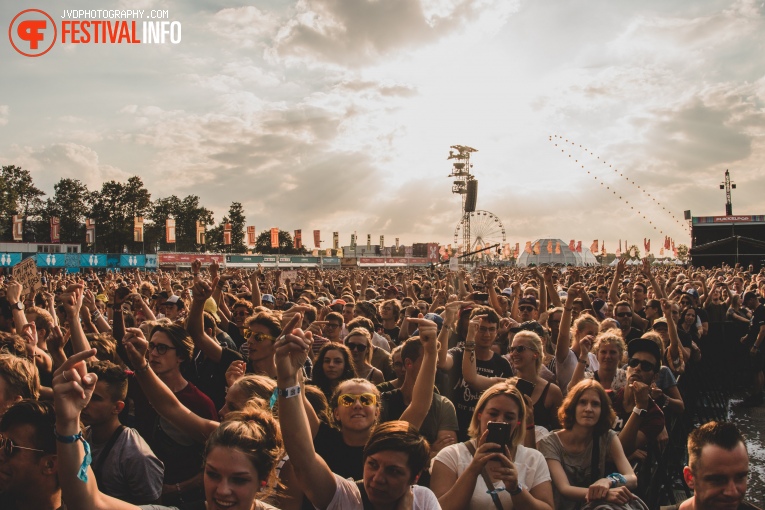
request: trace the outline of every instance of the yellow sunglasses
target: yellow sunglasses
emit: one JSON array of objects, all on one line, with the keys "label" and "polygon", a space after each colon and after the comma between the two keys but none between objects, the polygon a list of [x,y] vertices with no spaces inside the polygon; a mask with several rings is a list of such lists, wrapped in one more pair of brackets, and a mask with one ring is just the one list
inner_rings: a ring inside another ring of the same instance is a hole
[{"label": "yellow sunglasses", "polygon": [[352,407],[358,399],[362,406],[375,406],[377,403],[377,397],[375,394],[367,393],[361,394],[343,394],[338,397],[338,405],[345,407]]}]

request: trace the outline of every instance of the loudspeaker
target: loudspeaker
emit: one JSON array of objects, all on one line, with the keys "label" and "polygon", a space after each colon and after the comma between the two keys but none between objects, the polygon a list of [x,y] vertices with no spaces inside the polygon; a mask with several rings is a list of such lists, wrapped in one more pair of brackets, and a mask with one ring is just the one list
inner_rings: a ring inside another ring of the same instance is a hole
[{"label": "loudspeaker", "polygon": [[692,219],[691,214],[691,210],[685,210],[684,213],[684,219],[686,220],[690,220]]},{"label": "loudspeaker", "polygon": [[473,212],[476,210],[477,192],[477,180],[471,180],[467,182],[467,191],[465,205],[465,212]]}]

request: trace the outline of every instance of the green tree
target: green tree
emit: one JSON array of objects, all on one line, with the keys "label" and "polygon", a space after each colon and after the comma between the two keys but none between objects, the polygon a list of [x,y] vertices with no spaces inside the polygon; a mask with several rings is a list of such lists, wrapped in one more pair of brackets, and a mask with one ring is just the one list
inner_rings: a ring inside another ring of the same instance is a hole
[{"label": "green tree", "polygon": [[[201,221],[208,226],[214,224],[214,219],[211,211],[200,205],[198,196],[190,195],[182,199],[174,196],[158,199],[153,203],[148,217],[152,223],[146,229],[145,239],[149,247],[155,246],[158,242],[160,251],[200,252],[203,246],[196,243],[196,222]],[[176,229],[176,245],[166,243],[165,229],[167,217],[172,214],[175,219]],[[207,236],[206,244],[209,244],[209,237]]]},{"label": "green tree", "polygon": [[42,215],[44,220],[43,229],[49,226],[50,217],[58,217],[60,221],[60,239],[62,243],[68,243],[83,244],[85,239],[85,229],[84,224],[85,218],[90,210],[91,194],[86,185],[76,179],[63,178],[54,185],[54,196],[46,201],[45,210]]},{"label": "green tree", "polygon": [[19,213],[24,219],[24,228],[23,241],[32,241],[35,236],[33,225],[27,218],[40,212],[44,205],[42,199],[45,193],[34,186],[30,172],[14,165],[7,165],[0,168],[0,219],[0,238],[7,241],[12,240],[12,216]]},{"label": "green tree", "polygon": [[685,263],[688,259],[689,254],[689,250],[688,246],[684,244],[681,244],[677,246],[677,258]]},{"label": "green tree", "polygon": [[270,230],[266,230],[259,235],[256,240],[255,252],[262,254],[304,254],[308,253],[304,247],[297,251],[293,246],[293,237],[286,231],[279,230],[279,248],[272,248],[271,241]]},{"label": "green tree", "polygon": [[[241,202],[232,202],[227,216],[228,221],[231,225],[231,240],[230,253],[245,253],[247,250],[246,246],[244,242],[245,238],[245,217],[243,208]],[[224,217],[223,225],[227,221]]]},{"label": "green tree", "polygon": [[136,215],[144,216],[151,206],[150,193],[145,189],[141,177],[133,176],[125,183],[110,181],[103,183],[101,190],[92,194],[92,206],[89,217],[96,222],[96,250],[100,252],[121,253],[126,246],[131,251],[139,251],[141,246],[133,241],[133,233],[134,219]]},{"label": "green tree", "polygon": [[633,258],[632,255],[634,249],[634,258],[640,258],[640,250],[637,245],[631,245],[626,251],[624,255],[629,256],[627,257]]}]

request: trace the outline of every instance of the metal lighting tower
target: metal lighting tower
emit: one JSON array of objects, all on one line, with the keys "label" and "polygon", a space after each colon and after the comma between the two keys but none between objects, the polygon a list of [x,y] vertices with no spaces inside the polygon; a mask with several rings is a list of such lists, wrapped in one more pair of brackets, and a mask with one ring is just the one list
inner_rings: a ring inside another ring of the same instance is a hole
[{"label": "metal lighting tower", "polygon": [[[463,249],[466,253],[470,251],[471,242],[470,221],[470,212],[475,211],[476,195],[476,182],[469,186],[470,182],[475,180],[471,173],[470,154],[478,150],[467,146],[457,145],[452,145],[449,154],[448,160],[456,160],[453,164],[452,173],[448,176],[454,178],[452,189],[453,194],[461,194],[461,222],[463,226],[462,233]],[[467,190],[471,187],[472,193]]]},{"label": "metal lighting tower", "polygon": [[726,216],[732,216],[733,214],[732,210],[731,189],[736,189],[736,184],[730,182],[730,175],[729,170],[726,169],[725,174],[725,178],[724,182],[720,184],[720,189],[725,189],[726,193]]}]

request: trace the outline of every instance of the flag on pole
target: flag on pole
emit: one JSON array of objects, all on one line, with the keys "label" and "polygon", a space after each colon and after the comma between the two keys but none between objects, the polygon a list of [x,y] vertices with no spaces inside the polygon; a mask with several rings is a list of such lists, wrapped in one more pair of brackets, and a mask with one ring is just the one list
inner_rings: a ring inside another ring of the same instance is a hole
[{"label": "flag on pole", "polygon": [[368,234],[367,237],[366,251],[371,251],[371,234]]},{"label": "flag on pole", "polygon": [[573,252],[576,250],[576,244],[574,239],[571,239],[569,245],[569,249],[572,253]]},{"label": "flag on pole", "polygon": [[601,254],[601,255],[605,257],[607,254],[605,246],[604,241],[602,241]]},{"label": "flag on pole", "polygon": [[320,230],[314,230],[313,233],[314,240],[314,244],[315,248],[320,248],[321,240]]},{"label": "flag on pole", "polygon": [[52,243],[60,243],[60,217],[50,217],[50,235]]},{"label": "flag on pole", "polygon": [[339,232],[333,232],[333,249],[338,250],[339,248]]},{"label": "flag on pole", "polygon": [[302,230],[298,229],[294,231],[293,246],[296,249],[300,249],[303,247],[302,242]]},{"label": "flag on pole", "polygon": [[532,250],[534,254],[539,255],[541,250],[540,247],[540,242],[538,241],[536,241],[533,246],[533,250]]},{"label": "flag on pole", "polygon": [[646,255],[650,252],[651,248],[651,240],[649,239],[647,239],[645,247],[646,249],[645,248]]},{"label": "flag on pole", "polygon": [[513,258],[518,258],[520,254],[520,247],[519,249],[520,244],[518,243],[516,243],[513,255]]},{"label": "flag on pole", "polygon": [[202,221],[196,221],[196,244],[202,245],[206,244],[206,238],[205,234],[206,232],[206,228]]},{"label": "flag on pole", "polygon": [[176,243],[176,226],[175,219],[171,217],[166,218],[166,243],[171,244]]},{"label": "flag on pole", "polygon": [[664,246],[662,245],[660,249],[659,255],[662,256],[664,255]]},{"label": "flag on pole", "polygon": [[598,251],[598,239],[594,240],[590,247],[590,251],[594,254],[596,254]]},{"label": "flag on pole", "polygon": [[384,235],[380,235],[380,242],[379,240],[380,251],[383,252],[384,248]]},{"label": "flag on pole", "polygon": [[255,226],[247,226],[247,248],[254,248],[254,247],[256,243],[256,230]]},{"label": "flag on pole", "polygon": [[144,221],[142,216],[134,216],[134,242],[139,243],[143,243],[144,237]]},{"label": "flag on pole", "polygon": [[671,248],[671,241],[669,236],[665,236],[664,246],[666,250]]},{"label": "flag on pole", "polygon": [[547,245],[547,250],[548,254],[552,254],[554,249],[552,240],[548,240]]},{"label": "flag on pole", "polygon": [[19,215],[13,215],[13,241],[23,241],[23,217]]},{"label": "flag on pole", "polygon": [[557,254],[561,254],[561,245],[559,241],[556,241],[555,253]]},{"label": "flag on pole", "polygon": [[279,246],[279,229],[277,228],[271,228],[270,230],[271,246],[273,248],[278,248]]},{"label": "flag on pole", "polygon": [[96,228],[95,221],[91,219],[86,219],[86,244],[91,244],[95,243],[95,230]]},{"label": "flag on pole", "polygon": [[583,252],[582,251],[582,241],[578,241],[576,247],[576,251],[579,253]]},{"label": "flag on pole", "polygon": [[527,241],[524,250],[524,252],[528,254],[532,254],[532,250],[531,241]]},{"label": "flag on pole", "polygon": [[621,242],[621,238],[619,241],[619,245],[615,253],[616,257],[619,258],[620,258],[622,253]]},{"label": "flag on pole", "polygon": [[[395,239],[395,244],[397,251],[399,248],[399,239],[397,236]],[[451,246],[450,244],[449,246]]]}]

